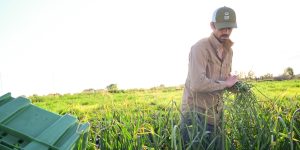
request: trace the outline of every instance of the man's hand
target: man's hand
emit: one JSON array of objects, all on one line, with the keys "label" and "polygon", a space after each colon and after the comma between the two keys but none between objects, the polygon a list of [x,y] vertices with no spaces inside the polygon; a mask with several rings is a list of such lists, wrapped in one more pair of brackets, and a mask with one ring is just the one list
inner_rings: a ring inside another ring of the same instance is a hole
[{"label": "man's hand", "polygon": [[225,81],[225,84],[227,88],[229,88],[233,86],[237,81],[238,83],[238,77],[235,75],[232,76],[231,74]]}]

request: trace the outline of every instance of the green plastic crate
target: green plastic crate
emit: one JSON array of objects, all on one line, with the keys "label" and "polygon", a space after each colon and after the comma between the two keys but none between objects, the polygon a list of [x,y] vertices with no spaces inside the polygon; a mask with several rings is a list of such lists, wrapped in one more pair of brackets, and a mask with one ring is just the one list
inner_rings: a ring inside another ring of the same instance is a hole
[{"label": "green plastic crate", "polygon": [[88,134],[89,127],[89,123],[79,124],[76,118],[67,114],[62,116],[49,112],[31,104],[30,100],[23,97],[12,98],[10,92],[0,97],[0,150],[65,150],[82,149],[86,149]]}]

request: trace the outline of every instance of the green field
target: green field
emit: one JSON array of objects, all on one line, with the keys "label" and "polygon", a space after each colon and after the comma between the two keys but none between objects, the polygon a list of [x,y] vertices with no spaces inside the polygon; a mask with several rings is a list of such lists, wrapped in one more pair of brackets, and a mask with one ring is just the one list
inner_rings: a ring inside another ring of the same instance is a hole
[{"label": "green field", "polygon": [[[32,100],[32,103],[46,110],[60,114],[64,114],[68,113],[78,117],[81,122],[90,122],[91,124],[88,149],[96,149],[97,145],[101,149],[182,149],[182,139],[179,131],[180,111],[180,106],[183,89],[179,87],[166,87],[164,88],[129,90],[113,93],[104,91],[100,92],[41,96],[36,95],[28,97]],[[221,132],[223,137],[226,149],[300,149],[300,112],[296,110],[300,107],[300,80],[289,80],[287,81],[272,81],[250,82],[255,97],[239,97],[231,93],[226,93],[225,104],[224,126]],[[199,136],[205,136],[205,133],[192,134],[196,140]],[[242,98],[244,101],[237,101]]]}]

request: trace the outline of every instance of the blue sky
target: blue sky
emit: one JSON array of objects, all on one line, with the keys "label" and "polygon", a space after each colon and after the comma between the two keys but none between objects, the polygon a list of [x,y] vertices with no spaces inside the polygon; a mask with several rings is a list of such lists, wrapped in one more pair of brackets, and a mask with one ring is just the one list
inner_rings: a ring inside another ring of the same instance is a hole
[{"label": "blue sky", "polygon": [[209,25],[213,11],[218,7],[227,6],[232,7],[237,13],[238,28],[233,31],[231,38],[235,43],[234,47],[233,72],[243,72],[254,71],[258,76],[268,73],[275,75],[281,74],[286,67],[292,67],[295,73],[300,73],[300,55],[298,40],[300,33],[297,13],[300,14],[296,1],[270,0],[263,1],[253,0],[249,1],[219,0],[202,1],[196,0],[112,0],[108,1],[102,0],[89,0],[85,1],[71,0],[47,0],[43,1],[33,0],[23,1],[19,0],[11,1],[0,1],[0,95],[9,92],[15,95],[24,95],[56,93],[69,93],[80,92],[87,88],[102,89],[112,83],[116,83],[121,88],[147,88],[157,86],[161,84],[170,85],[184,84],[187,74],[188,54],[191,46],[201,38],[209,36],[211,32]]}]

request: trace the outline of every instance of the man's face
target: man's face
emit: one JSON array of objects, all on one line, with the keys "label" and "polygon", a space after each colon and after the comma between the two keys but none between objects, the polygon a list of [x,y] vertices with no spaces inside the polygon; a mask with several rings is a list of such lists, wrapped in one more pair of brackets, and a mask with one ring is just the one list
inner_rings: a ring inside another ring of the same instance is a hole
[{"label": "man's face", "polygon": [[223,43],[224,41],[228,40],[232,31],[232,28],[228,28],[216,29],[213,23],[212,22],[211,27],[213,30],[213,32],[216,37],[219,41]]}]

